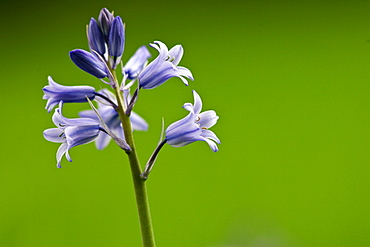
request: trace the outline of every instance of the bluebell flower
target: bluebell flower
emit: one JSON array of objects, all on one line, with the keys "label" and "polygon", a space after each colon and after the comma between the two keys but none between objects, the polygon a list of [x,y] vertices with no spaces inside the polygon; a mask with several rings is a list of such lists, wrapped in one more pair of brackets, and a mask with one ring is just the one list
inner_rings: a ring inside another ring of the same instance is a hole
[{"label": "bluebell flower", "polygon": [[124,50],[125,36],[125,28],[121,18],[118,16],[116,17],[115,17],[111,25],[109,34],[108,45],[109,56],[111,56],[112,65],[111,63],[111,65],[114,70],[120,61]]},{"label": "bluebell flower", "polygon": [[106,49],[105,39],[102,31],[97,22],[94,18],[91,18],[90,22],[88,26],[88,31],[87,33],[90,49],[94,50],[100,55],[104,58],[105,57]]},{"label": "bluebell flower", "polygon": [[90,74],[100,79],[107,77],[108,75],[107,69],[105,63],[95,55],[91,53],[81,49],[75,49],[77,50],[72,50],[70,53],[70,57],[73,62],[81,69]]},{"label": "bluebell flower", "polygon": [[158,154],[162,147],[167,143],[174,147],[181,147],[187,145],[196,141],[203,141],[207,142],[210,147],[214,152],[219,151],[216,143],[220,144],[220,141],[216,135],[209,129],[216,124],[219,118],[216,114],[215,111],[211,110],[200,113],[202,106],[202,101],[199,95],[193,89],[194,101],[194,105],[190,103],[185,103],[183,107],[190,112],[186,117],[180,120],[173,123],[166,129],[165,134],[165,139],[160,142],[149,159],[142,174],[140,175],[143,179],[147,179],[149,174],[152,169]]},{"label": "bluebell flower", "polygon": [[159,86],[169,79],[173,77],[179,77],[183,81],[185,85],[189,85],[186,79],[194,80],[192,74],[190,70],[184,67],[178,66],[179,63],[183,55],[183,49],[181,45],[174,46],[169,52],[166,45],[159,41],[155,41],[154,44],[149,45],[158,50],[159,54],[155,60],[154,60],[147,66],[141,71],[138,77],[140,87],[146,89],[150,89],[155,88]]},{"label": "bluebell flower", "polygon": [[131,80],[136,79],[139,73],[144,67],[151,55],[149,51],[146,46],[140,46],[142,47],[138,48],[134,55],[131,57],[125,65],[123,69],[123,73],[126,75],[127,79]]},{"label": "bluebell flower", "polygon": [[100,12],[98,19],[99,24],[105,38],[106,43],[108,43],[110,29],[111,27],[111,25],[114,19],[114,15],[108,10],[109,9],[103,8]]},{"label": "bluebell flower", "polygon": [[61,169],[61,158],[65,155],[68,161],[73,162],[69,154],[69,149],[76,146],[89,143],[95,140],[103,129],[100,126],[99,122],[93,119],[89,118],[77,118],[73,119],[67,118],[62,115],[62,100],[59,104],[59,108],[56,108],[52,119],[57,128],[48,129],[43,132],[44,138],[49,141],[57,143],[61,143],[56,155],[57,163],[57,167]]},{"label": "bluebell flower", "polygon": [[76,103],[87,102],[86,96],[92,101],[95,97],[95,89],[90,86],[64,86],[59,84],[54,81],[50,75],[48,78],[49,85],[45,86],[43,89],[44,92],[43,99],[47,99],[46,109],[50,112],[61,100],[66,103]]},{"label": "bluebell flower", "polygon": [[210,147],[214,152],[219,151],[216,143],[221,144],[216,134],[208,129],[215,125],[219,117],[216,115],[215,111],[211,110],[200,113],[202,106],[202,101],[199,95],[193,90],[194,98],[194,106],[190,103],[186,103],[183,107],[190,112],[186,117],[170,125],[166,130],[166,137],[165,139],[168,144],[174,147],[181,147],[187,145],[196,141],[206,141]]},{"label": "bluebell flower", "polygon": [[[119,138],[124,140],[123,128],[118,114],[116,110],[111,106],[110,102],[107,102],[102,99],[99,99],[98,104],[98,111],[102,118],[105,123],[112,132]],[[130,116],[130,120],[132,125],[133,130],[144,131],[148,130],[148,124],[144,119],[134,112],[132,112]],[[111,138],[107,133],[101,132],[95,142],[97,149],[103,150],[110,142]],[[85,118],[90,118],[94,119],[98,122],[98,118],[93,110],[86,110],[79,113],[79,116]],[[108,90],[104,89],[98,92],[99,94],[104,95],[108,98],[113,102],[116,103],[116,99],[115,95]]]}]

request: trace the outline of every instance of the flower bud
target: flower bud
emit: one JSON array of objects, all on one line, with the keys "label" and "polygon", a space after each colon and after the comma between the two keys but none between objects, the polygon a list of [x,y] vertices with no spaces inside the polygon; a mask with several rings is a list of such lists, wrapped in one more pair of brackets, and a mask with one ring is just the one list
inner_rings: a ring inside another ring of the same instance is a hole
[{"label": "flower bud", "polygon": [[84,50],[78,49],[70,51],[70,57],[75,64],[81,69],[90,74],[100,79],[101,79],[107,76],[106,66],[105,65],[103,61],[102,61],[96,56],[91,53]]},{"label": "flower bud", "polygon": [[107,42],[108,42],[109,32],[114,18],[113,14],[107,10],[109,9],[103,8],[100,12],[98,19],[99,24],[106,41]]},{"label": "flower bud", "polygon": [[90,48],[90,49],[94,50],[103,57],[106,51],[105,45],[105,41],[104,36],[101,29],[98,24],[94,18],[91,18],[90,23],[88,26],[88,40]]},{"label": "flower bud", "polygon": [[109,56],[111,56],[113,61],[112,62],[112,68],[115,69],[118,63],[119,63],[124,50],[125,36],[125,30],[124,25],[120,17],[118,16],[113,20],[109,34],[108,46],[109,52]]}]

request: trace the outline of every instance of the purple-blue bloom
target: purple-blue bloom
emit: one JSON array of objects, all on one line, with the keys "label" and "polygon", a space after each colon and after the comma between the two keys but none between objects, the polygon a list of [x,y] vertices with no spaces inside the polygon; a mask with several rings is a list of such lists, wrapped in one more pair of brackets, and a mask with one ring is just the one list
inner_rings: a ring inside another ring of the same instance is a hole
[{"label": "purple-blue bloom", "polygon": [[44,92],[43,99],[47,99],[46,109],[50,112],[61,100],[66,103],[74,103],[87,102],[86,96],[92,101],[95,97],[95,89],[90,86],[64,86],[57,83],[49,76],[48,79],[49,85],[45,86],[43,89]]},{"label": "purple-blue bloom", "polygon": [[164,140],[160,142],[149,159],[142,174],[140,176],[146,180],[153,167],[158,154],[162,147],[167,143],[174,147],[181,147],[187,145],[196,141],[206,141],[212,150],[212,151],[217,152],[218,148],[216,143],[220,144],[220,141],[213,131],[208,130],[216,124],[219,118],[216,114],[215,111],[211,110],[200,113],[202,106],[202,101],[199,95],[193,89],[194,101],[194,105],[190,103],[185,103],[183,107],[190,112],[186,117],[182,119],[171,124],[166,130],[166,134]]},{"label": "purple-blue bloom", "polygon": [[149,45],[158,50],[159,54],[155,60],[154,60],[140,72],[139,77],[138,75],[140,87],[146,89],[150,89],[155,88],[159,86],[169,79],[173,77],[179,77],[183,81],[185,85],[189,85],[185,77],[191,80],[194,80],[192,74],[190,70],[184,67],[178,66],[179,63],[183,55],[183,49],[181,45],[177,45],[168,51],[167,46],[163,43],[159,41],[155,41],[154,44]]},{"label": "purple-blue bloom", "polygon": [[138,48],[134,55],[130,58],[123,69],[123,73],[127,76],[127,79],[132,80],[136,78],[141,70],[143,69],[148,60],[151,56],[151,55],[149,51],[146,46],[140,46],[142,47]]},{"label": "purple-blue bloom", "polygon": [[214,132],[213,132],[208,129],[215,125],[219,117],[217,116],[215,111],[211,110],[200,113],[202,106],[202,101],[199,95],[193,90],[194,100],[194,106],[190,103],[185,103],[183,107],[190,112],[186,117],[170,125],[166,130],[166,142],[170,145],[174,147],[181,147],[189,144],[196,141],[206,141],[210,147],[214,152],[219,151],[216,143],[220,144],[220,141]]},{"label": "purple-blue bloom", "polygon": [[105,39],[102,31],[97,22],[94,18],[91,18],[90,22],[88,26],[88,33],[87,33],[90,49],[94,50],[104,58],[105,52],[106,52],[106,48]]},{"label": "purple-blue bloom", "polygon": [[69,154],[69,149],[76,146],[89,143],[93,141],[97,138],[99,134],[102,129],[98,121],[90,118],[77,118],[73,119],[67,118],[62,115],[62,106],[64,102],[60,101],[59,108],[56,108],[52,119],[57,128],[46,129],[43,133],[45,139],[52,142],[61,143],[56,155],[57,163],[57,167],[61,169],[61,160],[64,154],[65,154],[68,161],[73,162]]},{"label": "purple-blue bloom", "polygon": [[111,25],[109,34],[108,45],[109,54],[112,58],[112,68],[115,69],[117,65],[120,61],[124,50],[125,36],[125,29],[124,25],[120,16],[116,16],[118,17],[115,17]]},{"label": "purple-blue bloom", "polygon": [[[124,140],[123,130],[119,116],[117,112],[109,103],[104,101],[100,99],[98,102],[98,111],[102,118],[105,123],[112,132],[118,137]],[[144,119],[134,112],[131,112],[130,119],[132,126],[133,130],[144,131],[148,130],[148,124]],[[101,132],[95,142],[97,149],[103,149],[110,143],[111,137],[105,133]],[[93,110],[86,110],[79,113],[79,116],[85,118],[91,118],[99,121],[97,116]],[[115,95],[106,89],[101,90],[97,93],[107,96],[112,102],[116,103],[116,99]]]},{"label": "purple-blue bloom", "polygon": [[100,79],[107,77],[107,70],[106,66],[102,60],[97,57],[98,56],[91,53],[81,49],[75,49],[70,52],[70,57],[73,62],[81,69],[90,74]]}]

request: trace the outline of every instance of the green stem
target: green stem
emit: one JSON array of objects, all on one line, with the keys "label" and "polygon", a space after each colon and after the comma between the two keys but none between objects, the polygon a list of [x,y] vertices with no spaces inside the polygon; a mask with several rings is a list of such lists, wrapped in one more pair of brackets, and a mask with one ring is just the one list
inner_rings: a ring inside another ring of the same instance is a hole
[{"label": "green stem", "polygon": [[115,71],[112,71],[115,81],[115,92],[117,99],[118,107],[117,111],[118,111],[124,132],[125,137],[126,141],[132,150],[126,152],[128,156],[130,164],[134,186],[139,217],[143,246],[146,247],[155,247],[155,242],[153,229],[148,198],[145,180],[140,177],[142,171],[136,150],[133,135],[131,123],[129,117],[125,114],[126,108],[123,97],[118,84]]}]

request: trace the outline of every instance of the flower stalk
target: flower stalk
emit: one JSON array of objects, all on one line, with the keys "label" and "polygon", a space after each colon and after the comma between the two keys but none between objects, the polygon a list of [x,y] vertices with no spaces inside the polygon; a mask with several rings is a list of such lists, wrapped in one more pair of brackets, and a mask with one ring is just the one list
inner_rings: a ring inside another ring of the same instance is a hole
[{"label": "flower stalk", "polygon": [[153,229],[150,210],[145,180],[140,177],[142,171],[136,150],[134,141],[132,128],[129,116],[126,115],[126,106],[117,79],[115,70],[112,71],[114,82],[114,88],[117,99],[118,107],[117,111],[121,120],[125,138],[127,143],[130,147],[132,151],[126,151],[129,159],[135,193],[140,225],[141,229],[142,241],[144,247],[155,247],[155,242]]}]

